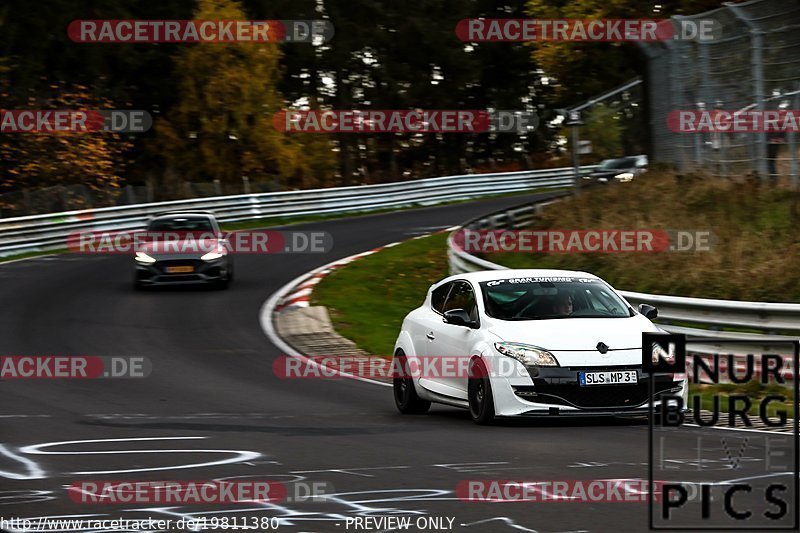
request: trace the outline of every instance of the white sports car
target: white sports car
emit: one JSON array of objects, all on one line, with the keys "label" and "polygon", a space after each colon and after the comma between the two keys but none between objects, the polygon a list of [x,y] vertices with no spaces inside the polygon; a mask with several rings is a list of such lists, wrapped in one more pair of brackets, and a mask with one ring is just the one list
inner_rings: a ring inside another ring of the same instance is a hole
[{"label": "white sports car", "polygon": [[398,410],[407,414],[427,412],[432,402],[468,408],[474,421],[489,424],[495,417],[576,415],[645,416],[649,413],[650,379],[654,379],[655,406],[661,394],[680,395],[686,401],[688,386],[685,374],[646,374],[642,372],[642,333],[662,331],[649,320],[658,316],[655,308],[642,303],[637,311],[606,282],[586,272],[530,269],[475,272],[451,276],[430,287],[423,305],[406,315],[394,349],[394,395]]}]

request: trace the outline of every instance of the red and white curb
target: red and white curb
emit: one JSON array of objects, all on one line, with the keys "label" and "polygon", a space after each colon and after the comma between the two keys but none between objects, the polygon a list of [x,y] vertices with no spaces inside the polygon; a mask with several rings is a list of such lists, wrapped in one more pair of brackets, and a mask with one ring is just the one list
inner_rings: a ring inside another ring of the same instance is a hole
[{"label": "red and white curb", "polygon": [[[388,248],[393,247],[407,241],[396,241],[367,251],[352,255],[325,265],[300,277],[301,281],[294,280],[291,284],[288,295],[284,297],[274,310],[275,313],[290,307],[309,307],[311,297],[314,287],[328,275],[337,269],[347,265],[357,260]],[[416,236],[408,240],[415,240],[427,237],[438,233],[454,231],[461,226],[456,226],[434,232]]]},{"label": "red and white curb", "polygon": [[[273,344],[286,355],[296,358],[307,364],[317,367],[322,367],[319,363],[301,353],[287,343],[278,335],[273,322],[273,315],[279,311],[292,307],[308,307],[313,288],[317,284],[326,276],[335,270],[358,259],[397,245],[406,241],[397,241],[368,251],[352,255],[327,264],[299,276],[282,287],[272,294],[262,306],[259,318],[263,331]],[[339,375],[356,380],[391,388],[391,383],[383,382],[334,370]],[[439,231],[416,236],[409,240],[421,239],[437,233],[453,231],[460,227],[456,226]],[[330,367],[326,367],[326,371],[330,371]]]}]

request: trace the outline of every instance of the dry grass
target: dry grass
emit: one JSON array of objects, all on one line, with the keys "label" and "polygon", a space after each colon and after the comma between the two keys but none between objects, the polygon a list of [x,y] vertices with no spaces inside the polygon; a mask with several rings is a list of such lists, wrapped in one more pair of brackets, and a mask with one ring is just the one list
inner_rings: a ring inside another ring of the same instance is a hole
[{"label": "dry grass", "polygon": [[579,197],[574,197],[547,207],[533,226],[537,229],[656,229],[711,231],[716,240],[712,250],[703,252],[544,254],[519,253],[485,255],[490,260],[514,267],[538,267],[586,270],[601,276],[618,288],[653,293],[742,300],[800,302],[800,267],[797,262],[800,252],[800,193],[783,184],[761,184],[751,179],[727,180],[662,172],[651,172],[630,183],[591,188]]}]

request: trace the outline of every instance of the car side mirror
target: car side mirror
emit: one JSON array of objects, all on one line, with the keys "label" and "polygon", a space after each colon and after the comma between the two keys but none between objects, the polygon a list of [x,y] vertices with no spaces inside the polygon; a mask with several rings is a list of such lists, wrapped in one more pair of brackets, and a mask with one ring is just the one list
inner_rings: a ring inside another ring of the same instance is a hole
[{"label": "car side mirror", "polygon": [[453,309],[445,312],[443,316],[443,322],[454,325],[468,327],[473,329],[478,327],[478,323],[472,320],[468,313],[463,309]]},{"label": "car side mirror", "polygon": [[656,307],[646,304],[640,304],[638,307],[639,313],[643,315],[647,318],[652,320],[658,317],[658,311]]}]

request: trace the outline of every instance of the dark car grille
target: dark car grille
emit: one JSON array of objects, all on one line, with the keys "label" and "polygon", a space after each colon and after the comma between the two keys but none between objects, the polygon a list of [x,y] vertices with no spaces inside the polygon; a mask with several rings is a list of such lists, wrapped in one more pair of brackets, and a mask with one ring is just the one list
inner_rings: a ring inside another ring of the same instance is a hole
[{"label": "dark car grille", "polygon": [[[647,380],[641,381],[635,385],[602,385],[583,387],[576,383],[566,384],[554,384],[548,383],[544,380],[534,380],[535,386],[514,386],[515,394],[523,399],[539,403],[546,403],[584,408],[632,408],[640,406],[648,402],[649,384]],[[655,389],[656,396],[667,391],[675,391],[679,388],[670,376],[656,378]]]}]

